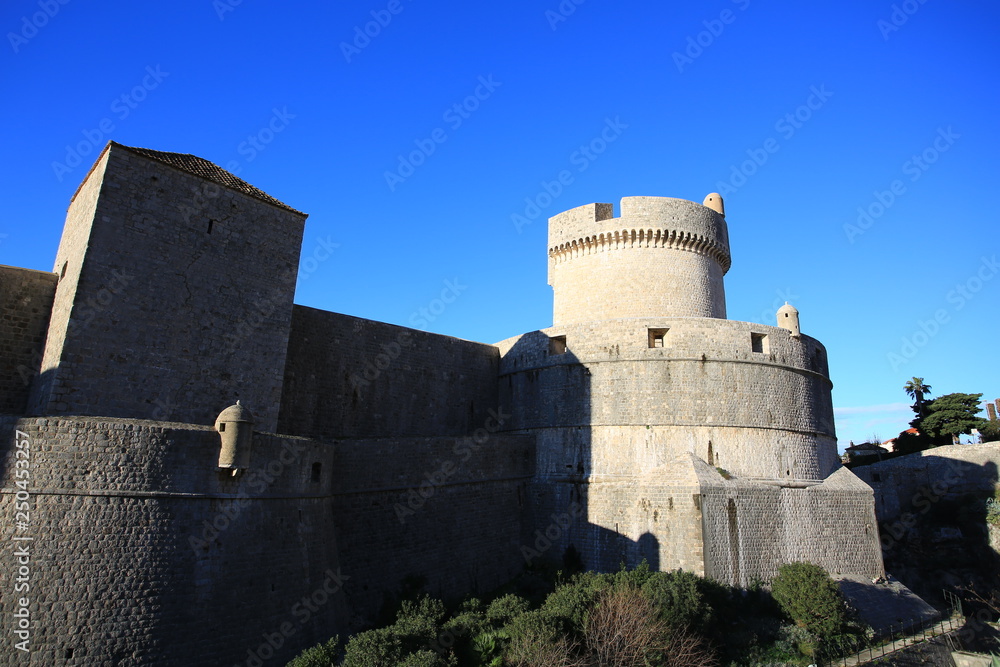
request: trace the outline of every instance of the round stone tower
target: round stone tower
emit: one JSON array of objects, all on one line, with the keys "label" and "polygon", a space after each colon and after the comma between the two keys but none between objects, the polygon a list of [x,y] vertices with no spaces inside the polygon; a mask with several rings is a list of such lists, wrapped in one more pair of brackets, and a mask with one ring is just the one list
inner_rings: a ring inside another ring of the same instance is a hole
[{"label": "round stone tower", "polygon": [[554,289],[554,326],[625,318],[676,317],[726,318],[726,308],[723,278],[731,263],[727,228],[721,195],[713,193],[702,204],[675,198],[635,196],[621,199],[621,216],[614,219],[612,204],[591,204],[575,208],[555,216],[549,220],[549,283]]},{"label": "round stone tower", "polygon": [[[554,289],[554,326],[500,342],[500,402],[511,409],[507,429],[535,436],[537,447],[533,505],[539,526],[575,507],[585,507],[587,526],[563,538],[562,546],[575,545],[589,566],[614,569],[628,554],[667,566],[707,572],[726,559],[708,553],[701,537],[701,483],[787,490],[812,488],[822,483],[839,467],[826,351],[820,342],[799,332],[797,311],[788,305],[779,312],[780,326],[727,320],[723,278],[731,263],[723,199],[713,192],[701,204],[675,198],[623,197],[620,217],[614,218],[612,204],[589,204],[552,217],[549,222],[549,283]],[[769,572],[758,564],[730,577],[735,583],[748,572]],[[764,520],[777,512],[775,506],[752,515]],[[680,519],[682,507],[692,512],[688,526]]]}]

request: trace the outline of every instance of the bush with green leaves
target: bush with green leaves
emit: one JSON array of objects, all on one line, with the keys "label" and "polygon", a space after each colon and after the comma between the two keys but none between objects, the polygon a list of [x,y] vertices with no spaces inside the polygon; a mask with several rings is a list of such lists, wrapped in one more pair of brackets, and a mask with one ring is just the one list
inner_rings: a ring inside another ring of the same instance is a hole
[{"label": "bush with green leaves", "polygon": [[[575,667],[601,665],[624,667],[655,665],[662,667],[703,667],[716,664],[719,656],[727,663],[800,663],[803,652],[814,652],[816,633],[806,625],[779,633],[784,617],[766,591],[734,589],[684,571],[652,572],[645,563],[613,573],[583,572],[564,580],[559,573],[547,580],[549,594],[536,597],[513,582],[496,593],[488,605],[473,597],[450,611],[441,601],[426,597],[402,597],[390,625],[357,634],[345,645],[342,667],[374,667],[384,665],[411,667],[454,667],[461,664],[477,667]],[[318,667],[336,664],[336,640],[301,654],[293,667]]]},{"label": "bush with green leaves", "polygon": [[993,497],[986,500],[986,519],[987,523],[996,526],[1000,526],[1000,487],[997,487]]},{"label": "bush with green leaves", "polygon": [[692,573],[681,570],[670,572],[654,572],[644,583],[641,590],[659,610],[660,617],[669,627],[687,627],[700,631],[706,628],[711,622],[712,610],[701,590],[701,582],[706,581]]},{"label": "bush with green leaves", "polygon": [[436,652],[428,649],[424,649],[410,654],[397,664],[400,667],[457,667],[459,662],[452,656],[443,656]]},{"label": "bush with green leaves", "polygon": [[339,636],[334,636],[325,643],[318,644],[315,646],[304,651],[285,666],[287,667],[330,667],[338,657]]},{"label": "bush with green leaves", "polygon": [[609,575],[590,572],[585,572],[574,577],[570,582],[562,584],[546,599],[541,608],[546,615],[559,621],[565,630],[579,634],[583,632],[586,618],[588,612],[595,602],[600,592],[612,584]]},{"label": "bush with green leaves", "polygon": [[434,650],[442,632],[442,625],[447,615],[446,608],[442,602],[425,595],[416,601],[403,600],[395,622],[389,626],[360,633],[351,638],[346,647],[343,667],[376,667],[382,665],[407,665],[411,667],[446,667],[456,663],[450,652],[445,650],[439,651]]},{"label": "bush with green leaves", "polygon": [[521,614],[515,618],[503,628],[503,633],[512,641],[524,638],[539,642],[553,642],[565,631],[560,619],[541,609],[531,611]]},{"label": "bush with green leaves", "polygon": [[441,630],[441,626],[447,615],[445,605],[440,601],[425,595],[415,602],[409,601],[403,601],[395,623],[390,627],[395,635],[400,638],[405,650],[412,652],[428,647],[434,642]]},{"label": "bush with green leaves", "polygon": [[486,610],[486,620],[492,624],[504,625],[510,622],[514,618],[530,609],[530,605],[527,600],[515,594],[507,594],[493,601]]},{"label": "bush with green leaves", "polygon": [[370,630],[356,634],[347,642],[343,667],[380,667],[384,665],[397,665],[403,658],[403,648],[401,640],[394,633],[390,627]]},{"label": "bush with green leaves", "polygon": [[780,567],[778,574],[772,582],[772,595],[786,614],[800,626],[821,639],[840,634],[848,620],[847,607],[835,582],[822,567],[808,562],[794,562]]}]

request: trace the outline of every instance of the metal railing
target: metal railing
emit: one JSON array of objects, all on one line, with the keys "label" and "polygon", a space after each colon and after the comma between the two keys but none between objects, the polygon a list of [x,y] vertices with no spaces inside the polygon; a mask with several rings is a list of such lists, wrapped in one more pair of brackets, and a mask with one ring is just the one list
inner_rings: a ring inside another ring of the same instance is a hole
[{"label": "metal railing", "polygon": [[942,619],[912,619],[891,625],[884,631],[867,642],[850,639],[827,640],[817,649],[816,660],[821,667],[852,667],[865,664],[922,642],[960,630],[967,623],[962,610],[961,600],[953,592],[943,591],[945,599],[951,609],[949,616]]}]

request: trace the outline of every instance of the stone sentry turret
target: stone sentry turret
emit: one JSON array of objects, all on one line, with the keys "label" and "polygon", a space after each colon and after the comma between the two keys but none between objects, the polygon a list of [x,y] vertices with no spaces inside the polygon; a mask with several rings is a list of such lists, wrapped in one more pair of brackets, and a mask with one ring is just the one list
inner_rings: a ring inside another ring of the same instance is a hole
[{"label": "stone sentry turret", "polygon": [[250,410],[237,401],[235,405],[228,407],[216,419],[215,428],[220,435],[221,445],[218,466],[219,470],[231,470],[234,476],[249,467],[254,427],[254,418]]},{"label": "stone sentry turret", "polygon": [[801,335],[799,320],[799,311],[787,302],[777,312],[777,326],[786,329],[790,332],[790,336],[798,339]]}]

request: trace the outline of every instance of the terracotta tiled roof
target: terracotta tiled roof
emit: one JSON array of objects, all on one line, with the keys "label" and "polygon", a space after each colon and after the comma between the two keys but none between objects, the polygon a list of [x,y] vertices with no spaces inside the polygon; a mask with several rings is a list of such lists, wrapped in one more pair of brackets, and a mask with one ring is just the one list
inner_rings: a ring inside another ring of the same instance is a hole
[{"label": "terracotta tiled roof", "polygon": [[245,194],[288,211],[301,215],[305,214],[285,204],[209,161],[194,155],[158,151],[149,149],[126,146],[112,141],[109,145],[127,150],[142,156],[162,163],[183,171]]}]

